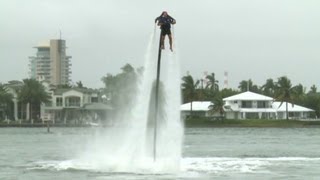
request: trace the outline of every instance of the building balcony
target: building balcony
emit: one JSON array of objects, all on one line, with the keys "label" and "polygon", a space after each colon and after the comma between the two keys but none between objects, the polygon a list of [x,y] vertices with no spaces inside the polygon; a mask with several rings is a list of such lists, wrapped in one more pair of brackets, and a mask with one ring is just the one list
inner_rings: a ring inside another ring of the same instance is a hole
[{"label": "building balcony", "polygon": [[43,60],[45,59],[41,59],[36,62],[39,63],[51,64],[51,60],[49,59]]},{"label": "building balcony", "polygon": [[38,65],[37,68],[40,69],[46,69],[50,70],[52,68],[49,66]]}]

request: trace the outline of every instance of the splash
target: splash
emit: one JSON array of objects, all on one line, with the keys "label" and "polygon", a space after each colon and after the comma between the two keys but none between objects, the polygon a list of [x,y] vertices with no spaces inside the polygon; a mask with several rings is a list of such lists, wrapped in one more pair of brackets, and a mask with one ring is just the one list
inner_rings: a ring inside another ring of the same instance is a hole
[{"label": "splash", "polygon": [[[84,162],[88,163],[91,167],[105,171],[116,172],[155,173],[168,173],[180,171],[181,150],[183,135],[183,127],[181,123],[180,114],[181,95],[180,92],[180,66],[177,52],[172,52],[168,50],[163,50],[162,55],[161,74],[159,101],[157,120],[157,138],[155,142],[153,139],[155,110],[154,97],[157,66],[158,38],[156,38],[156,30],[151,34],[145,58],[144,72],[139,79],[138,92],[136,96],[135,105],[130,108],[131,110],[119,119],[116,119],[113,127],[106,128],[98,132],[95,138],[86,152],[81,159]],[[153,156],[153,144],[156,143],[157,153],[155,162]]]}]

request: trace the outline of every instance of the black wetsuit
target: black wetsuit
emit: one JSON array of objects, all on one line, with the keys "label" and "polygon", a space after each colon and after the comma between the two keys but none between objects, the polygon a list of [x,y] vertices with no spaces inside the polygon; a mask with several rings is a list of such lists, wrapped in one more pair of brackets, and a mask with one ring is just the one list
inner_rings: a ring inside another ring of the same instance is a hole
[{"label": "black wetsuit", "polygon": [[156,21],[159,21],[157,22],[162,24],[160,28],[161,28],[161,32],[162,36],[169,35],[171,35],[171,24],[175,22],[175,19],[171,18],[173,17],[167,16],[165,17],[161,16],[157,18],[156,17]]}]

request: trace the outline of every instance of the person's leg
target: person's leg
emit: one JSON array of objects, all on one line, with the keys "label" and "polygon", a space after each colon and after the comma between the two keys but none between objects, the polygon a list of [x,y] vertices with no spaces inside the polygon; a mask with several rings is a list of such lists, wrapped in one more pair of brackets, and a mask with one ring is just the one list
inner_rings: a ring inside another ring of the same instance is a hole
[{"label": "person's leg", "polygon": [[169,36],[170,50],[173,51],[172,42],[172,35],[171,34],[167,35]]},{"label": "person's leg", "polygon": [[161,39],[161,49],[164,49],[164,45],[165,35],[162,34]]}]

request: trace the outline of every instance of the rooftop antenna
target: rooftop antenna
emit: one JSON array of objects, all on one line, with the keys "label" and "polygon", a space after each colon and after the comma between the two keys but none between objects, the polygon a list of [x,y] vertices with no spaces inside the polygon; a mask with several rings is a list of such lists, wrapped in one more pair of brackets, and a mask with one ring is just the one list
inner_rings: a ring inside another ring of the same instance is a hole
[{"label": "rooftop antenna", "polygon": [[60,41],[62,38],[62,33],[60,29],[59,31],[59,35]]},{"label": "rooftop antenna", "polygon": [[224,89],[227,89],[228,87],[228,71],[224,71]]},{"label": "rooftop antenna", "polygon": [[204,71],[206,72],[203,72],[203,76],[204,74],[203,78],[205,86],[209,85],[208,84],[208,80],[209,81],[207,77],[208,75],[208,71]]}]

